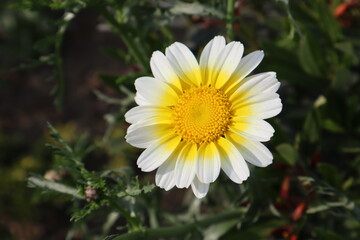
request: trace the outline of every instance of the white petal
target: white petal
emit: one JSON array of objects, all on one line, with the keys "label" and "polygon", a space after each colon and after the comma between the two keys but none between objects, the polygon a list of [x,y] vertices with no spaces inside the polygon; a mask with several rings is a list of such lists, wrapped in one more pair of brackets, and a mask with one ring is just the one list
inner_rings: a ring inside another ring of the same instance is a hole
[{"label": "white petal", "polygon": [[151,103],[149,102],[142,96],[138,93],[137,92],[134,99],[136,103],[136,104],[141,105],[150,105]]},{"label": "white petal", "polygon": [[238,65],[240,61],[243,54],[244,49],[243,45],[239,42],[232,42],[228,44],[225,47],[222,51],[218,59],[216,68],[217,68],[216,80],[212,83],[215,87],[219,89],[225,85],[225,84],[230,85],[228,84],[233,85],[232,84],[229,80],[234,71]]},{"label": "white petal", "polygon": [[175,168],[177,159],[180,152],[183,147],[183,143],[180,143],[176,149],[170,156],[158,169],[155,177],[155,181],[156,185],[160,187],[165,189],[167,191],[174,187],[175,185]]},{"label": "white petal", "polygon": [[257,117],[262,119],[266,119],[275,116],[281,112],[282,108],[282,104],[278,94],[274,93],[266,92],[259,94],[238,100],[233,100],[232,110],[235,116],[252,116]]},{"label": "white petal", "polygon": [[164,162],[172,153],[176,148],[181,140],[180,136],[175,135],[171,134],[169,135],[164,137],[158,141],[154,142],[146,149],[145,149],[139,157],[137,163],[138,167],[142,169],[141,170],[145,172],[149,172],[154,170],[164,163]]},{"label": "white petal", "polygon": [[264,119],[267,119],[273,117],[277,115],[281,112],[282,108],[282,104],[280,98],[276,98],[271,100],[253,104],[251,106],[253,113],[254,116]]},{"label": "white petal", "polygon": [[263,51],[258,50],[251,53],[242,58],[239,64],[232,75],[228,83],[232,83],[234,85],[227,85],[227,89],[226,93],[230,93],[230,94],[238,88],[241,81],[257,67],[263,59],[264,55]]},{"label": "white petal", "polygon": [[223,170],[227,175],[230,179],[236,183],[241,183],[249,177],[249,169],[243,157],[233,144],[226,139],[221,137],[217,142],[217,143],[221,158],[221,166]]},{"label": "white petal", "polygon": [[155,126],[159,125],[159,132],[156,136],[156,138],[160,138],[165,135],[160,131],[163,129],[161,125],[167,126],[168,129],[171,125],[172,127],[173,122],[172,118],[165,117],[160,114],[156,115],[158,116],[154,116],[137,121],[137,122],[130,125],[127,130],[127,134],[129,134],[133,131],[139,128],[152,125],[153,127],[157,127]]},{"label": "white petal", "polygon": [[174,187],[175,185],[174,173],[175,163],[172,161],[167,161],[164,163],[158,168],[155,179],[156,185],[166,190],[167,191]]},{"label": "white petal", "polygon": [[255,51],[247,55],[241,60],[234,73],[233,76],[238,79],[242,79],[244,78],[254,70],[260,63],[264,57],[264,52],[260,50],[256,51]]},{"label": "white petal", "polygon": [[274,72],[265,72],[267,73],[262,73],[251,76],[244,79],[241,83],[240,87],[234,92],[230,98],[231,99],[238,98],[242,98],[266,92],[269,93],[273,93],[277,91],[280,85],[280,84],[276,78],[276,73]]},{"label": "white petal", "polygon": [[251,140],[263,142],[265,141],[269,141],[275,131],[271,125],[265,121],[261,119],[253,117],[235,117],[231,120],[233,121],[230,127],[231,130],[236,133],[242,136]]},{"label": "white petal", "polygon": [[203,144],[199,147],[198,154],[198,162],[197,175],[200,181],[204,183],[209,183],[214,182],[217,178],[220,172],[221,165],[220,160],[220,156],[218,151],[214,143],[212,142],[211,142],[207,144]]},{"label": "white petal", "polygon": [[182,150],[179,155],[176,163],[175,172],[175,178],[176,186],[179,188],[188,188],[193,180],[196,172],[197,162],[197,148],[196,144],[194,144],[188,143]]},{"label": "white petal", "polygon": [[141,95],[141,98],[145,99],[148,104],[145,105],[148,105],[170,106],[175,105],[178,99],[178,94],[166,83],[155,79],[150,77],[139,77],[135,82],[135,87],[137,91],[137,95]]},{"label": "white petal", "polygon": [[259,93],[261,94],[252,95],[248,97],[244,98],[235,99],[231,102],[233,102],[233,107],[245,107],[254,104],[261,103],[274,100],[279,99],[279,95],[276,93]]},{"label": "white petal", "polygon": [[170,109],[166,107],[154,106],[147,105],[145,106],[137,106],[131,109],[125,114],[125,118],[126,122],[130,123],[134,123],[142,121],[145,119],[155,119],[156,116],[158,119],[162,118],[167,119],[171,119],[172,114]]},{"label": "white petal", "polygon": [[201,74],[199,65],[195,57],[191,51],[183,44],[178,42],[176,42],[171,45],[165,50],[165,54],[171,65],[175,71],[179,78],[187,83],[191,86],[199,86],[201,82]]},{"label": "white petal", "polygon": [[209,189],[209,185],[208,183],[204,183],[200,182],[198,178],[196,176],[191,184],[192,190],[194,194],[197,198],[201,198],[205,197]]},{"label": "white petal", "polygon": [[240,152],[244,158],[245,160],[254,165],[260,167],[265,167],[272,163],[273,157],[271,153],[262,143],[245,139],[245,138],[233,133],[228,133],[227,135],[226,133],[226,138],[230,140]]},{"label": "white petal", "polygon": [[141,123],[139,124],[132,124],[128,129],[127,135],[125,137],[126,141],[133,146],[140,148],[146,148],[150,146],[153,142],[158,141],[158,139],[164,136],[168,135],[172,133],[172,129],[170,125],[166,124],[157,124],[145,125]]},{"label": "white petal", "polygon": [[150,64],[152,72],[155,78],[167,83],[179,92],[181,92],[181,84],[179,79],[168,60],[164,54],[159,51],[155,51],[152,55],[152,56],[150,60]]},{"label": "white petal", "polygon": [[216,66],[218,62],[217,61],[219,56],[221,52],[224,48],[226,43],[225,38],[221,36],[216,36],[205,46],[201,54],[200,61],[200,66],[202,74],[203,84],[207,85],[216,80],[212,80],[212,79],[215,73],[215,66]]}]

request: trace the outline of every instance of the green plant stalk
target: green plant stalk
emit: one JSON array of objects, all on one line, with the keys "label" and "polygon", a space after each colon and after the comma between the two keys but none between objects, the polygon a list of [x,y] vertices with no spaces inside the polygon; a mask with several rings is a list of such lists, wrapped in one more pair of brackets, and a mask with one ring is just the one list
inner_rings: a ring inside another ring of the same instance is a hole
[{"label": "green plant stalk", "polygon": [[110,203],[116,210],[118,210],[121,215],[126,219],[130,226],[130,229],[136,231],[142,231],[138,229],[142,229],[140,225],[140,224],[137,223],[136,219],[131,216],[121,205],[116,202],[116,200],[112,199],[111,198]]},{"label": "green plant stalk", "polygon": [[134,240],[139,239],[143,240],[148,239],[153,239],[164,238],[183,235],[192,231],[199,227],[207,227],[211,225],[221,223],[226,221],[233,220],[237,219],[243,216],[245,210],[238,209],[229,212],[218,214],[203,219],[198,221],[195,221],[191,223],[183,224],[175,226],[168,227],[154,228],[144,228],[143,230],[137,231],[132,232],[121,235],[114,238],[111,240]]},{"label": "green plant stalk", "polygon": [[60,110],[62,106],[65,93],[65,83],[63,69],[63,63],[61,53],[61,49],[64,36],[66,30],[72,18],[73,17],[71,17],[67,19],[66,16],[70,13],[66,12],[65,12],[63,16],[65,23],[58,29],[57,36],[54,47],[55,47],[54,54],[54,60],[56,71],[56,77],[58,81],[56,88],[54,90],[55,98],[55,102],[54,100],[55,106]]},{"label": "green plant stalk", "polygon": [[228,0],[227,2],[226,19],[226,34],[228,42],[233,41],[234,39],[233,17],[234,13],[234,0]]},{"label": "green plant stalk", "polygon": [[131,38],[126,32],[121,25],[115,18],[106,8],[107,7],[102,7],[101,9],[100,7],[100,12],[102,15],[108,22],[118,33],[129,50],[130,53],[135,60],[135,61],[139,63],[143,70],[147,70],[149,65],[145,55],[144,57],[134,43],[134,42]]}]

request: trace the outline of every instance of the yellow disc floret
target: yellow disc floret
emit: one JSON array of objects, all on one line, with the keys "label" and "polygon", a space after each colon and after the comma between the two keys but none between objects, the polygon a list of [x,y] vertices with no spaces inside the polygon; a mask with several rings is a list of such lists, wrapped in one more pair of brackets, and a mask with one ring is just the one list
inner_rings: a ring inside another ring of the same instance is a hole
[{"label": "yellow disc floret", "polygon": [[198,144],[211,142],[216,140],[220,137],[227,131],[231,116],[230,109],[230,104],[228,98],[222,91],[210,86],[203,86],[188,89],[181,95],[177,103],[173,108],[174,126],[175,132],[181,136],[183,140]]}]

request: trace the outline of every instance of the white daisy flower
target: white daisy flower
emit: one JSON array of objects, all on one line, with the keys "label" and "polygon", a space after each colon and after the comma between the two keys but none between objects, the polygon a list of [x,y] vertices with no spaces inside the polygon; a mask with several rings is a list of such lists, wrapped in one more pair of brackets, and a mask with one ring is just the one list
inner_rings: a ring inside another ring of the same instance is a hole
[{"label": "white daisy flower", "polygon": [[224,37],[218,35],[206,45],[201,55],[199,63],[189,49],[181,43],[176,42],[167,48],[164,54],[158,51],[154,52],[150,61],[151,69],[154,77],[140,77],[135,81],[136,93],[135,101],[139,105],[131,109],[126,113],[125,118],[131,125],[128,129],[126,137],[127,142],[136,147],[145,149],[137,160],[138,167],[146,173],[157,169],[155,182],[159,187],[169,190],[174,187],[181,188],[191,187],[196,197],[201,198],[205,196],[209,189],[209,184],[215,181],[222,169],[233,182],[240,184],[249,177],[249,170],[246,161],[256,166],[264,167],[270,164],[273,158],[269,150],[261,142],[269,141],[274,132],[273,126],[263,120],[278,115],[282,109],[282,104],[277,91],[280,85],[274,72],[261,73],[247,77],[260,63],[264,55],[262,51],[253,52],[243,58],[243,46],[240,42],[234,41],[226,44]]}]

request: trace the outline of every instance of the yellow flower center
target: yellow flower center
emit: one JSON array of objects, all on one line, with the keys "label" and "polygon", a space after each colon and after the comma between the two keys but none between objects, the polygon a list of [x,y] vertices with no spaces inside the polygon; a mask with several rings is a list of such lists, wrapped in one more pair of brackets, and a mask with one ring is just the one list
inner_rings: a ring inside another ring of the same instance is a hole
[{"label": "yellow flower center", "polygon": [[227,131],[231,116],[230,109],[230,103],[226,95],[222,91],[215,88],[214,87],[202,86],[203,87],[191,88],[185,91],[180,97],[177,103],[173,108],[174,125],[175,131],[178,134],[186,141],[192,142],[198,144],[215,141]]}]

